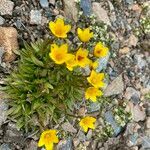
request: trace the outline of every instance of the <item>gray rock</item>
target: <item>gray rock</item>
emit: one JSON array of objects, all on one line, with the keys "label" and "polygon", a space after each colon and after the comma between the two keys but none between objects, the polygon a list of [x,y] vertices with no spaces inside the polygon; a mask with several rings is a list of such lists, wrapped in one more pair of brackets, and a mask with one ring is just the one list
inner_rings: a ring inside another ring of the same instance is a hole
[{"label": "gray rock", "polygon": [[150,137],[144,136],[146,137],[142,137],[142,147],[146,150],[150,149]]},{"label": "gray rock", "polygon": [[78,139],[82,142],[86,141],[86,138],[85,134],[81,131],[79,131],[78,135]]},{"label": "gray rock", "polygon": [[76,2],[73,0],[64,0],[64,12],[66,17],[75,21],[76,23],[78,19],[78,10],[76,6]]},{"label": "gray rock", "polygon": [[0,0],[0,15],[8,15],[6,14],[11,15],[12,15],[14,4],[15,3],[9,0]]},{"label": "gray rock", "polygon": [[36,142],[33,140],[32,139],[25,149],[26,150],[37,150],[37,144],[38,146],[37,142]]},{"label": "gray rock", "polygon": [[9,122],[8,127],[7,125],[6,131],[4,137],[4,141],[8,143],[16,143],[18,145],[22,146],[24,144],[24,140],[23,135],[21,131],[20,132],[18,128],[17,130],[16,124]]},{"label": "gray rock", "polygon": [[64,122],[66,123],[62,124],[62,127],[64,131],[72,133],[76,133],[78,131],[68,122]]},{"label": "gray rock", "polygon": [[90,104],[87,108],[88,113],[90,113],[95,112],[100,110],[100,104],[97,102],[93,102],[95,103],[90,103]]},{"label": "gray rock", "polygon": [[67,139],[69,140],[63,140],[59,142],[57,146],[57,150],[73,150],[73,143],[71,138]]},{"label": "gray rock", "polygon": [[131,98],[131,101],[135,104],[139,103],[140,99],[140,92],[131,87],[129,87],[126,89],[125,96],[124,94],[125,99],[130,100]]},{"label": "gray rock", "polygon": [[90,129],[87,134],[86,137],[87,140],[90,140],[92,137],[92,130]]},{"label": "gray rock", "polygon": [[3,25],[5,21],[5,19],[4,18],[0,16],[0,25]]},{"label": "gray rock", "polygon": [[0,147],[0,150],[11,150],[8,144],[3,143]]},{"label": "gray rock", "polygon": [[129,140],[131,145],[136,145],[137,144],[138,134],[139,133],[135,133],[129,136]]},{"label": "gray rock", "polygon": [[40,5],[44,8],[50,7],[49,6],[48,0],[40,0]]},{"label": "gray rock", "polygon": [[150,117],[147,117],[146,124],[146,128],[150,129]]},{"label": "gray rock", "polygon": [[138,67],[138,68],[142,69],[146,67],[146,63],[147,65],[145,58],[144,60],[143,55],[140,55],[138,54],[134,56],[136,63]]},{"label": "gray rock", "polygon": [[30,24],[41,24],[42,18],[41,12],[38,10],[31,10],[30,15]]},{"label": "gray rock", "polygon": [[82,9],[85,16],[90,16],[92,11],[92,9],[91,0],[81,0],[80,2],[80,6]]},{"label": "gray rock", "polygon": [[107,87],[104,91],[104,96],[110,96],[120,94],[122,93],[124,89],[124,85],[122,77],[122,75],[120,75],[112,81]]},{"label": "gray rock", "polygon": [[95,70],[98,72],[103,71],[101,70],[106,69],[110,55],[110,53],[107,53],[109,54],[105,57],[101,58],[98,59],[98,68]]},{"label": "gray rock", "polygon": [[0,47],[0,65],[2,62],[2,57],[5,52],[4,47]]},{"label": "gray rock", "polygon": [[130,102],[128,105],[132,114],[133,119],[135,122],[144,121],[146,116],[145,108],[141,106],[137,105],[139,104],[135,105],[134,104]]},{"label": "gray rock", "polygon": [[1,113],[0,118],[0,126],[6,121],[7,117],[7,113],[8,105],[6,104],[6,100],[3,99],[3,95],[0,91],[0,115]]},{"label": "gray rock", "polygon": [[121,127],[119,126],[118,125],[114,119],[114,117],[111,111],[107,111],[104,115],[105,119],[112,127],[114,131],[116,137],[121,131]]},{"label": "gray rock", "polygon": [[107,11],[103,8],[102,8],[101,4],[97,2],[93,2],[92,4],[92,8],[93,12],[96,16],[98,21],[103,22],[108,25],[111,25],[109,18],[107,14]]}]

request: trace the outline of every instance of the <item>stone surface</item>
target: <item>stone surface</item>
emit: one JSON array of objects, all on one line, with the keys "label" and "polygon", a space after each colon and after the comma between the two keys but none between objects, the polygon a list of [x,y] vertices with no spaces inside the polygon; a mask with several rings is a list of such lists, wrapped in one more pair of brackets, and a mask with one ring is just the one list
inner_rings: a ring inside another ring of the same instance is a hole
[{"label": "stone surface", "polygon": [[47,8],[49,5],[48,0],[40,0],[40,4],[43,8]]},{"label": "stone surface", "polygon": [[129,47],[134,46],[134,48],[137,44],[138,40],[138,38],[134,35],[132,33],[127,41]]},{"label": "stone surface", "polygon": [[37,150],[37,146],[38,146],[37,142],[36,142],[33,140],[32,139],[25,149],[26,150]]},{"label": "stone surface", "polygon": [[57,150],[72,150],[73,149],[73,145],[72,140],[70,137],[68,140],[62,140],[58,143],[57,148]]},{"label": "stone surface", "polygon": [[95,112],[100,110],[100,104],[96,102],[92,103],[90,103],[90,104],[87,108],[88,113],[90,113]]},{"label": "stone surface", "polygon": [[0,150],[11,150],[9,145],[4,143],[1,145],[0,146]]},{"label": "stone surface", "polygon": [[112,112],[108,111],[107,111],[104,116],[106,120],[112,127],[114,131],[116,137],[121,131],[121,127],[117,125],[117,124],[114,119]]},{"label": "stone surface", "polygon": [[4,47],[0,47],[0,65],[2,62],[2,57],[5,52]]},{"label": "stone surface", "polygon": [[88,16],[91,15],[92,9],[91,0],[81,0],[80,3],[80,5],[83,11],[84,15]]},{"label": "stone surface", "polygon": [[6,104],[6,100],[4,100],[4,95],[1,91],[0,94],[0,126],[6,121],[7,117],[7,113],[6,112],[8,108],[8,105]]},{"label": "stone surface", "polygon": [[72,133],[76,133],[78,131],[68,122],[64,122],[66,123],[62,124],[62,127],[64,131]]},{"label": "stone surface", "polygon": [[0,25],[3,25],[5,20],[4,18],[0,16]]},{"label": "stone surface", "polygon": [[0,46],[4,47],[6,54],[4,56],[4,61],[9,62],[13,61],[15,58],[15,53],[14,55],[13,51],[18,49],[18,45],[17,36],[18,34],[16,29],[12,27],[0,27]]},{"label": "stone surface", "polygon": [[137,104],[138,105],[135,105],[131,102],[130,101],[127,105],[127,106],[126,110],[131,112],[132,116],[132,117],[135,122],[144,121],[146,116],[145,108],[144,107]]},{"label": "stone surface", "polygon": [[11,15],[12,15],[14,4],[15,3],[9,0],[0,0],[0,15],[8,15],[6,14]]},{"label": "stone surface", "polygon": [[4,136],[4,141],[7,143],[13,143],[14,145],[14,143],[20,146],[22,146],[24,144],[24,140],[25,140],[23,137],[23,136],[22,132],[17,129],[16,124],[15,124],[11,122],[8,122],[10,123],[6,126],[6,130]]},{"label": "stone surface", "polygon": [[125,96],[124,94],[125,99],[130,100],[131,99],[134,104],[137,104],[140,100],[140,92],[131,87],[127,87],[126,91],[125,92]]},{"label": "stone surface", "polygon": [[130,48],[128,47],[124,47],[120,49],[119,52],[121,54],[126,54],[130,52]]},{"label": "stone surface", "polygon": [[143,55],[138,55],[138,54],[134,56],[134,58],[139,69],[140,68],[141,69],[146,67],[146,63],[147,65],[145,58],[144,60]]},{"label": "stone surface", "polygon": [[109,18],[107,14],[107,11],[103,8],[102,8],[101,4],[97,2],[93,2],[92,5],[92,9],[98,20],[99,21],[101,21],[107,24],[107,25],[111,25]]},{"label": "stone surface", "polygon": [[150,129],[150,117],[147,117],[146,124],[146,128]]},{"label": "stone surface", "polygon": [[122,77],[122,74],[120,75],[111,82],[104,91],[104,96],[110,96],[120,94],[122,93],[124,89],[124,85]]},{"label": "stone surface", "polygon": [[36,25],[41,24],[42,18],[41,12],[38,10],[31,10],[30,15],[30,24],[38,24]]},{"label": "stone surface", "polygon": [[13,53],[13,49],[14,50],[18,49],[18,45],[17,36],[18,34],[16,29],[12,27],[0,27],[0,46],[4,47],[5,51],[6,52],[4,57],[4,61],[9,62],[13,61],[15,58],[15,54]]},{"label": "stone surface", "polygon": [[81,129],[78,134],[78,139],[81,141],[79,142],[83,142],[86,141],[86,137],[84,133],[83,131],[82,133]]},{"label": "stone surface", "polygon": [[98,66],[96,70],[98,72],[103,71],[101,70],[106,69],[108,62],[109,61],[110,53],[107,53],[109,54],[105,57],[101,58],[98,59]]},{"label": "stone surface", "polygon": [[142,137],[142,146],[144,149],[145,150],[149,150],[150,148],[150,137],[144,136],[146,137]]},{"label": "stone surface", "polygon": [[76,22],[77,22],[78,14],[78,12],[75,1],[73,0],[65,0],[63,1],[64,3],[64,12],[66,17],[75,21]]},{"label": "stone surface", "polygon": [[55,4],[55,0],[49,0],[49,3],[54,5]]}]

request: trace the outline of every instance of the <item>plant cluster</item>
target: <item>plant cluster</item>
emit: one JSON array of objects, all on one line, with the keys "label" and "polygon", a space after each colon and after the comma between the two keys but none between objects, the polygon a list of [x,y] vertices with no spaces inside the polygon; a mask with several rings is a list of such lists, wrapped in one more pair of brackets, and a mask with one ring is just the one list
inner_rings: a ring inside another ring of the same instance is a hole
[{"label": "plant cluster", "polygon": [[[95,72],[98,65],[97,58],[105,57],[108,52],[108,48],[101,42],[93,43],[93,47],[88,47],[88,42],[94,37],[94,33],[88,28],[77,28],[77,36],[75,35],[81,42],[81,45],[75,49],[71,41],[69,43],[68,34],[71,29],[71,25],[65,23],[63,19],[57,17],[56,21],[50,21],[49,25],[53,38],[46,40],[42,41],[42,40],[35,43],[31,43],[31,46],[25,43],[25,48],[20,51],[20,59],[17,67],[6,80],[6,85],[7,85],[4,89],[10,99],[9,103],[10,107],[8,113],[11,120],[17,122],[18,127],[26,129],[26,132],[31,129],[35,129],[39,128],[42,130],[48,128],[49,124],[52,126],[53,122],[57,123],[62,114],[68,116],[73,113],[74,108],[74,104],[78,101],[82,101],[83,97],[94,102],[97,101],[97,97],[99,97],[103,94],[102,89],[105,85],[103,80],[105,76],[104,73]],[[44,145],[48,149],[53,149],[53,143],[57,143],[58,141],[56,134],[56,130],[45,130],[41,136],[39,143],[39,147]],[[79,124],[86,133],[89,128],[94,129],[95,125],[96,119],[90,116],[86,116],[80,120]],[[89,76],[84,76],[81,68],[84,68],[88,66],[90,68],[91,72]],[[50,143],[46,141],[50,141]]]}]

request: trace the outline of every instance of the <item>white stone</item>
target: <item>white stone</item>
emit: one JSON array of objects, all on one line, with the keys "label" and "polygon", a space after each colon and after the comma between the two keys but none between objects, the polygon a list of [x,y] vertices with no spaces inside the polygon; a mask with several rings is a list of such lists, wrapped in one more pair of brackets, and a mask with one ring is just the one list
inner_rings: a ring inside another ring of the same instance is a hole
[{"label": "white stone", "polygon": [[30,15],[30,24],[41,24],[42,18],[41,12],[38,10],[31,10]]},{"label": "white stone", "polygon": [[78,12],[75,1],[73,0],[64,0],[64,12],[66,17],[75,21],[76,22],[77,22]]},{"label": "white stone", "polygon": [[9,0],[0,0],[0,14],[3,15],[8,15],[6,14],[11,15],[12,15],[14,4],[15,3]]},{"label": "white stone", "polygon": [[122,77],[122,75],[120,75],[112,81],[107,87],[104,91],[104,96],[108,96],[120,94],[122,93],[124,89],[124,85]]},{"label": "white stone", "polygon": [[98,20],[99,21],[101,21],[107,24],[107,25],[111,25],[110,20],[108,16],[107,11],[103,8],[102,8],[101,4],[97,2],[93,2],[92,5],[92,9]]}]

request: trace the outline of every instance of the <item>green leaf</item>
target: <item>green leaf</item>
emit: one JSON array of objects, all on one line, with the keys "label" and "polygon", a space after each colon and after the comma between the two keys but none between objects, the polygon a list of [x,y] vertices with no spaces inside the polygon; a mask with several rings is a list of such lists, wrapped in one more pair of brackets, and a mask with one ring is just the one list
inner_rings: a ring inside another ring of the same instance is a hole
[{"label": "green leaf", "polygon": [[44,65],[42,61],[38,60],[35,56],[31,55],[31,58],[34,64],[36,64],[38,66],[44,67]]}]

